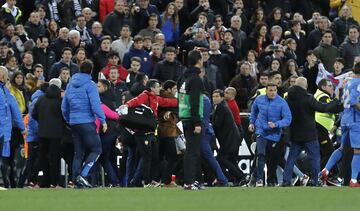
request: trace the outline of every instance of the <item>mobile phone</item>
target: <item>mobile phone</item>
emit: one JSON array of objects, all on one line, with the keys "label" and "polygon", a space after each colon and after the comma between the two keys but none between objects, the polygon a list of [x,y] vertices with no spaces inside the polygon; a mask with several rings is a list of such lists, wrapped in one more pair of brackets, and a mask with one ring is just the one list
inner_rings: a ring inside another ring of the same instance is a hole
[{"label": "mobile phone", "polygon": [[276,45],[270,45],[269,48],[270,50],[274,51],[278,49],[278,46]]}]

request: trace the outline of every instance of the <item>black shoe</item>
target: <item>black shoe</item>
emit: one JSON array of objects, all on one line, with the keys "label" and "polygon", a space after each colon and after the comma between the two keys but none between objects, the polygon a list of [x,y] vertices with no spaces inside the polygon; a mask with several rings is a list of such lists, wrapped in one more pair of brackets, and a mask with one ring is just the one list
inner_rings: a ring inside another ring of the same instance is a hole
[{"label": "black shoe", "polygon": [[83,177],[79,175],[76,179],[75,184],[76,187],[79,188],[92,188],[93,186]]},{"label": "black shoe", "polygon": [[192,184],[197,187],[198,187],[199,190],[205,190],[206,189],[202,184],[197,181],[196,181]]},{"label": "black shoe", "polygon": [[284,187],[291,187],[292,186],[290,182],[283,182],[281,186]]},{"label": "black shoe", "polygon": [[144,185],[140,182],[133,179],[132,179],[128,185],[128,187],[144,187]]}]

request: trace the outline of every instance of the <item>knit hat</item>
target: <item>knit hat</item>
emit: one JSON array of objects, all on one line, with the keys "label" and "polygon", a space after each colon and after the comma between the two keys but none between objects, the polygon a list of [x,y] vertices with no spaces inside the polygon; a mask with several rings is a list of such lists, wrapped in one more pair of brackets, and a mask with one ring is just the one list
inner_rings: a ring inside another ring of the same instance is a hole
[{"label": "knit hat", "polygon": [[62,83],[60,79],[56,78],[54,78],[49,81],[49,86],[54,85],[58,87],[60,90],[61,88]]}]

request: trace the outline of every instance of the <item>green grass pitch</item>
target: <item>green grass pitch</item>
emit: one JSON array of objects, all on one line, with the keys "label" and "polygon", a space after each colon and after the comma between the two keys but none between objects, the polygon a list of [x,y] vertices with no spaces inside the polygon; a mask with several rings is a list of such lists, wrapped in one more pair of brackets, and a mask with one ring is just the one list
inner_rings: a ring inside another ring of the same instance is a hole
[{"label": "green grass pitch", "polygon": [[35,210],[40,211],[44,210],[55,211],[57,210],[66,211],[74,210],[81,211],[103,210],[108,211],[112,210],[123,211],[135,211],[139,210],[144,211],[190,211],[194,210],[199,211],[208,211],[212,210],[221,211],[236,211],[240,210],[249,211],[254,210],[265,211],[269,210],[304,211],[312,210],[325,211],[333,210],[342,211],[360,210],[360,188],[332,188],[328,187],[320,188],[281,188],[211,188],[201,191],[186,191],[180,188],[170,189],[163,188],[155,189],[134,188],[134,189],[115,188],[78,189],[15,189],[0,192],[0,211],[14,211],[12,210],[30,211]]}]

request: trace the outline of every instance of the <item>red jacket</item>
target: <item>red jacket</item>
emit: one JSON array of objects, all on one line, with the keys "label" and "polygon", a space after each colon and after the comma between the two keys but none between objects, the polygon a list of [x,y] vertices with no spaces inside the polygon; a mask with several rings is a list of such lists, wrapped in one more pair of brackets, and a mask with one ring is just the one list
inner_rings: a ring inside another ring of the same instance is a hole
[{"label": "red jacket", "polygon": [[102,24],[105,19],[105,16],[110,13],[114,10],[114,2],[116,1],[112,0],[100,0],[99,5],[99,19]]},{"label": "red jacket", "polygon": [[[119,80],[117,81],[125,81],[127,76],[128,76],[128,72],[122,65],[118,65],[117,68],[118,68]],[[102,72],[106,78],[107,79],[109,79],[110,67],[115,65],[109,64],[108,64],[102,69],[101,73]]]},{"label": "red jacket", "polygon": [[229,107],[231,111],[234,118],[234,120],[237,126],[240,126],[241,125],[240,110],[235,100],[234,99],[232,100],[227,100],[228,107]]},{"label": "red jacket", "polygon": [[155,117],[157,117],[157,114],[158,106],[165,107],[177,107],[178,105],[178,100],[175,98],[165,98],[158,96],[153,93],[146,90],[145,91],[141,93],[141,94],[127,102],[128,107],[130,108],[138,106],[142,104],[149,105],[149,101],[150,102],[150,106],[153,111],[154,111]]}]

